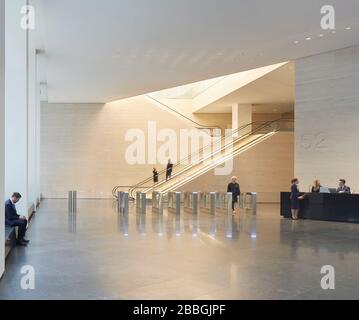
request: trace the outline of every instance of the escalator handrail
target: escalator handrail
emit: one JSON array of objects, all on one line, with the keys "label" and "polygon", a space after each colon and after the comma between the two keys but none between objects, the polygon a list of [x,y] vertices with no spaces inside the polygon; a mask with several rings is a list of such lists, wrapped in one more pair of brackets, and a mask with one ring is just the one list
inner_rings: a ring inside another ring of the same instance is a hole
[{"label": "escalator handrail", "polygon": [[[185,158],[181,159],[179,162],[174,165],[174,169],[180,165],[185,161],[189,159],[195,155],[200,153],[204,150],[210,146],[211,145],[208,145],[204,146],[200,149],[189,155]],[[144,180],[132,186],[129,190],[131,197],[133,197],[132,192],[135,189],[141,188],[142,189],[140,186],[145,183],[152,181],[153,177],[152,175],[151,177],[147,178]],[[243,125],[230,133],[231,135],[236,133],[245,128],[259,122],[254,122],[252,123]],[[121,187],[119,186],[115,186],[112,191],[113,196],[117,198],[116,193],[117,189]],[[221,141],[227,137],[227,135],[222,135],[221,139],[216,141],[217,144],[220,140]],[[165,173],[167,169],[166,168],[157,173],[160,175]]]},{"label": "escalator handrail", "polygon": [[[185,158],[181,159],[179,162],[174,165],[173,169],[174,169],[181,165],[185,161],[187,161],[194,156],[199,154],[205,150],[207,148],[212,147],[212,143],[208,145],[207,145],[192,153]],[[150,176],[150,177],[140,182],[132,187],[129,191],[129,192],[132,198],[133,196],[132,194],[135,189],[139,188],[142,184],[147,183],[153,179],[153,176]],[[241,130],[258,123],[263,123],[263,121],[257,121],[259,122],[255,122],[248,124],[246,124],[240,127],[235,130],[230,132],[230,136],[237,133]],[[223,135],[221,138],[216,141],[215,140],[215,144],[219,144],[218,143],[223,141],[227,136],[228,135]],[[167,169],[166,168],[157,173],[160,175],[165,173]]]},{"label": "escalator handrail", "polygon": [[[278,122],[278,123],[284,121],[292,122],[295,120],[291,119],[279,118],[278,119],[270,121],[258,121],[243,125],[230,133],[232,135],[237,133],[241,130],[245,129],[247,127],[252,126],[259,123],[264,123],[263,125],[257,128],[249,134],[253,134],[258,131],[261,130],[266,127]],[[140,186],[150,181],[152,181],[153,177],[154,176],[151,176],[133,186],[129,189],[130,196],[133,197],[132,193],[136,189],[144,189],[146,188]],[[202,151],[210,146],[212,146],[212,142],[210,145],[207,145],[198,150],[187,157],[183,159],[181,159],[178,163],[174,165],[174,168],[180,165],[185,161],[197,154],[201,153]],[[116,191],[119,187],[120,186],[115,186],[112,191],[113,196],[116,197]],[[228,135],[223,135],[220,139],[215,142],[218,143],[219,141],[223,141],[227,136]],[[159,176],[160,175],[165,173],[167,169],[165,168],[159,172]],[[240,139],[242,137],[238,137],[236,140]]]},{"label": "escalator handrail", "polygon": [[222,129],[221,127],[217,126],[207,126],[199,123],[183,114],[171,107],[167,105],[153,97],[149,95],[144,95],[148,98],[154,101],[159,104],[175,113],[189,121],[200,127],[196,129]]},{"label": "escalator handrail", "polygon": [[[278,120],[270,121],[268,122],[249,133],[244,135],[244,136],[256,134],[257,132],[262,130],[280,121],[286,121],[286,119],[276,119]],[[235,143],[236,142],[237,142],[243,138],[243,136],[242,136],[235,139],[228,144],[223,146],[220,151],[220,152],[225,149],[226,149],[227,146]],[[192,163],[190,167],[184,168],[180,171],[173,177],[175,177],[181,174],[190,168],[193,164]],[[161,181],[155,186],[157,187],[166,182],[167,181]],[[146,190],[144,191],[149,191],[154,187],[152,186]],[[202,159],[197,162],[199,163],[203,161],[203,157]],[[279,130],[275,130],[273,131],[277,131]]]}]

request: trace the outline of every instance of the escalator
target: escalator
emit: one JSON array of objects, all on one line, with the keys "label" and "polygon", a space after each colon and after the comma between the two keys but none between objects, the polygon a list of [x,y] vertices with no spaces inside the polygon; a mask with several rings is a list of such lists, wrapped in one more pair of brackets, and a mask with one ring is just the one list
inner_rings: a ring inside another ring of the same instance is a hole
[{"label": "escalator", "polygon": [[[133,200],[137,191],[145,192],[150,199],[153,191],[163,192],[164,193],[176,190],[189,182],[210,171],[220,166],[240,154],[271,137],[279,131],[293,131],[293,120],[281,118],[273,121],[260,121],[247,124],[216,139],[210,144],[205,146],[191,154],[174,165],[172,178],[166,182],[166,168],[159,173],[159,183],[151,187],[153,176],[149,177],[131,187],[129,191],[130,196]],[[117,191],[120,187],[115,187],[112,194],[116,197]],[[193,163],[190,163],[194,156],[197,160]]]}]

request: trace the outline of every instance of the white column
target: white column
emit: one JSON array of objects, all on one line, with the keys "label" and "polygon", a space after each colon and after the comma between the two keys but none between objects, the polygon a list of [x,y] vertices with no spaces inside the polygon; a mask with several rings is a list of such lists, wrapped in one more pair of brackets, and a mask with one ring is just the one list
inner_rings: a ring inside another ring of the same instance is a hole
[{"label": "white column", "polygon": [[28,200],[29,204],[36,204],[38,195],[37,176],[37,143],[37,139],[38,103],[38,96],[37,92],[39,88],[37,82],[37,53],[34,34],[32,30],[29,33],[28,68],[28,82],[29,90],[28,113]]},{"label": "white column", "polygon": [[[239,127],[252,123],[252,116],[253,108],[252,104],[236,104],[232,105],[232,129],[233,131],[237,131]],[[246,129],[235,133],[234,134],[235,137],[245,134],[251,131],[251,126],[249,126],[245,128]]]},{"label": "white column", "polygon": [[5,267],[5,228],[4,221],[5,223],[4,208],[4,190],[5,176],[4,172],[5,164],[5,128],[4,130],[5,124],[5,0],[0,0],[0,277],[3,275]]},{"label": "white column", "polygon": [[5,130],[6,134],[5,149],[5,193],[6,197],[10,197],[12,192],[16,191],[21,193],[23,197],[17,206],[19,214],[28,216],[28,157],[29,153],[28,146],[28,79],[28,61],[27,57],[28,39],[28,31],[21,28],[21,8],[26,4],[26,0],[6,0],[6,38],[5,42],[6,46],[6,64],[5,79],[6,83],[5,106]]}]

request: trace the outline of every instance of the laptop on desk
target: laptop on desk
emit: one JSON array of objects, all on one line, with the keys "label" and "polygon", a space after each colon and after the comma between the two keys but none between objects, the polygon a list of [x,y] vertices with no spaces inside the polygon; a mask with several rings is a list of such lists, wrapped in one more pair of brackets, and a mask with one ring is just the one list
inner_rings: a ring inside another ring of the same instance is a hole
[{"label": "laptop on desk", "polygon": [[336,189],[334,188],[324,187],[320,187],[320,193],[337,193]]}]

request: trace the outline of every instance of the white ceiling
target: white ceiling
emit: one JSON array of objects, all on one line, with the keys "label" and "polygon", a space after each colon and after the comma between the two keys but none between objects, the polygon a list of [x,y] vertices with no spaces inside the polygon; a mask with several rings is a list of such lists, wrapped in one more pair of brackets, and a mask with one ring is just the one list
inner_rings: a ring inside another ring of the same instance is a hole
[{"label": "white ceiling", "polygon": [[177,87],[163,90],[152,93],[150,93],[153,98],[160,99],[193,99],[221,81],[227,77],[225,76],[223,77],[219,77],[198,82],[192,83]]},{"label": "white ceiling", "polygon": [[[359,0],[330,0],[336,9],[336,22],[337,32],[333,34],[320,28],[320,6],[327,4],[326,0],[148,0],[41,0],[42,33],[47,63],[48,98],[50,102],[106,102],[234,73],[353,45],[359,44]],[[294,44],[294,40],[300,40],[300,44]],[[325,37],[319,38],[319,33],[323,33]],[[349,31],[344,28],[348,26],[353,28]],[[305,41],[310,36],[313,40]]]},{"label": "white ceiling", "polygon": [[283,66],[267,74],[262,77],[208,105],[199,111],[201,113],[232,113],[232,104],[250,104],[254,105],[254,112],[259,113],[281,113],[292,112],[294,109],[294,88],[295,76],[294,63],[290,62]]}]

